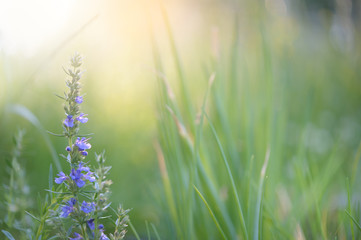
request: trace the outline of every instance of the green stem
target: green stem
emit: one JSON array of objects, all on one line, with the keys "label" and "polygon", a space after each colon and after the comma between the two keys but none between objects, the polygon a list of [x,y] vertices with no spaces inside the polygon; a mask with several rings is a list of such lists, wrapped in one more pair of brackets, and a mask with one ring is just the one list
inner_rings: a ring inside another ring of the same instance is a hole
[{"label": "green stem", "polygon": [[82,235],[84,238],[84,240],[88,240],[88,237],[84,228],[84,224],[81,224]]}]

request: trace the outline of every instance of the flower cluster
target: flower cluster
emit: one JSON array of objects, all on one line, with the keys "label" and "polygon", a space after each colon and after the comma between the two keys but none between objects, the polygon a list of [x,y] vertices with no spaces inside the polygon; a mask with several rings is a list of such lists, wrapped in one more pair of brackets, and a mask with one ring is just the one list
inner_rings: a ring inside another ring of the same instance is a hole
[{"label": "flower cluster", "polygon": [[71,171],[70,175],[68,176],[63,172],[59,172],[58,177],[59,178],[55,178],[55,183],[60,184],[64,182],[64,181],[68,181],[69,186],[70,185],[75,183],[78,188],[82,188],[86,183],[86,181],[93,182],[96,180],[93,172],[90,171],[89,167],[85,167],[83,162],[79,162],[77,168],[72,168]]},{"label": "flower cluster", "polygon": [[[53,220],[54,225],[58,224],[59,228],[62,232],[57,234],[58,237],[75,240],[82,239],[91,239],[110,240],[122,239],[125,235],[128,218],[126,214],[122,215],[121,221],[123,225],[119,225],[120,223],[119,218],[115,223],[116,228],[114,234],[109,234],[110,238],[106,235],[104,225],[99,222],[111,204],[108,201],[110,193],[109,186],[113,183],[105,178],[111,168],[104,165],[104,154],[96,155],[96,160],[99,167],[93,170],[85,159],[88,155],[88,151],[92,147],[89,142],[90,138],[87,138],[79,134],[80,125],[88,122],[87,114],[80,111],[80,106],[84,101],[84,97],[80,95],[80,83],[81,71],[79,70],[82,58],[77,54],[72,58],[70,63],[71,67],[65,71],[72,79],[65,81],[69,90],[62,98],[66,101],[64,108],[66,116],[62,123],[63,127],[63,134],[68,140],[68,145],[65,149],[68,156],[63,155],[70,165],[69,174],[60,171],[55,179],[55,182],[60,190],[55,192],[61,194],[65,194],[65,197],[60,197],[60,203],[54,211],[58,218]],[[127,210],[121,209],[122,213],[127,213]],[[63,227],[68,224],[70,227]],[[118,217],[122,214],[117,213]],[[122,233],[119,235],[120,229]]]},{"label": "flower cluster", "polygon": [[[120,206],[116,211],[112,208],[109,200],[111,192],[110,187],[113,181],[106,179],[111,167],[105,165],[104,151],[101,155],[95,154],[96,166],[92,166],[90,162],[84,160],[90,158],[88,152],[91,148],[89,134],[80,134],[80,126],[88,122],[88,115],[80,111],[80,106],[84,101],[84,96],[80,95],[81,83],[80,85],[82,59],[79,54],[75,54],[71,59],[69,68],[63,69],[69,77],[66,81],[68,90],[63,97],[56,95],[65,101],[64,108],[66,116],[61,125],[63,129],[62,134],[50,133],[56,136],[65,137],[67,141],[65,154],[60,154],[69,164],[68,170],[62,171],[61,166],[57,164],[59,171],[54,179],[52,166],[50,166],[49,177],[49,187],[45,198],[39,204],[39,213],[29,213],[24,210],[31,202],[26,196],[30,188],[26,185],[25,175],[18,161],[21,150],[22,131],[15,139],[16,146],[9,166],[11,179],[3,194],[7,202],[7,213],[4,223],[0,218],[0,223],[17,232],[16,239],[34,239],[38,240],[53,239],[88,240],[119,240],[124,238],[129,221],[128,214],[129,210],[124,210]],[[103,222],[104,218],[113,223],[113,232],[106,232]],[[8,239],[15,239],[9,231],[2,230]],[[32,217],[35,221],[30,221]],[[113,214],[109,213],[111,209]]]}]

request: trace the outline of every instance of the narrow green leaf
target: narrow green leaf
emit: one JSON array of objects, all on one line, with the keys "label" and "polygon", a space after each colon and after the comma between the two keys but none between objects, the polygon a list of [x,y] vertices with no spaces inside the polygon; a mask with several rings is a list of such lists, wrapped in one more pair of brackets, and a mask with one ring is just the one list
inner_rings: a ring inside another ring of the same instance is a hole
[{"label": "narrow green leaf", "polygon": [[8,231],[2,230],[2,231],[6,236],[9,240],[15,240],[15,239]]},{"label": "narrow green leaf", "polygon": [[[65,98],[55,93],[54,94],[55,96],[63,100],[67,100]],[[64,69],[64,71],[65,71],[65,70]]]},{"label": "narrow green leaf", "polygon": [[261,228],[261,223],[260,225],[261,217],[261,213],[263,193],[264,180],[265,178],[269,160],[270,154],[270,149],[268,149],[266,153],[265,161],[261,170],[259,187],[258,192],[257,198],[256,209],[254,224],[254,233],[253,238],[254,240],[258,240],[260,238]]},{"label": "narrow green leaf", "polygon": [[361,226],[360,225],[352,215],[346,210],[345,211],[346,213],[351,219],[357,227],[360,232],[361,232]]},{"label": "narrow green leaf", "polygon": [[25,213],[32,217],[34,219],[38,221],[39,222],[41,222],[41,220],[33,215],[27,211],[25,211]]},{"label": "narrow green leaf", "polygon": [[70,192],[59,192],[47,189],[45,189],[45,191],[57,194],[73,194]]},{"label": "narrow green leaf", "polygon": [[237,205],[238,214],[240,219],[242,232],[243,236],[244,239],[248,240],[248,234],[241,205],[239,197],[237,191],[233,176],[226,156],[222,146],[212,122],[208,116],[206,112],[204,114],[208,121],[210,125],[213,134],[216,140],[217,144],[222,156],[222,159],[224,163],[225,164],[229,179],[231,183],[232,191],[234,197]]},{"label": "narrow green leaf", "polygon": [[227,238],[216,217],[211,208],[206,200],[197,188],[197,187],[193,185],[193,187],[206,206],[209,212],[210,213],[213,220],[221,234],[223,238],[223,239],[227,239]]},{"label": "narrow green leaf", "polygon": [[47,134],[45,134],[45,131],[39,120],[37,118],[29,109],[22,105],[18,104],[16,104],[10,105],[12,104],[8,105],[7,106],[6,110],[22,117],[34,125],[42,135],[49,150],[51,154],[54,163],[58,171],[62,171],[62,169],[56,151]]},{"label": "narrow green leaf", "polygon": [[131,222],[130,219],[128,222],[130,227],[132,230],[134,234],[136,239],[139,240],[141,240],[135,228]]},{"label": "narrow green leaf", "polygon": [[[349,178],[345,179],[347,180],[347,196],[348,202],[347,207],[349,212],[352,213],[351,204],[351,198],[350,187],[350,183]],[[353,240],[355,239],[354,231],[354,227],[352,223],[352,219],[350,219],[351,235]]]},{"label": "narrow green leaf", "polygon": [[52,189],[53,185],[53,173],[52,164],[50,164],[49,171],[49,180],[48,178],[49,184],[49,189]]},{"label": "narrow green leaf", "polygon": [[156,236],[157,240],[161,240],[161,239],[156,228],[154,224],[151,223],[151,226]]},{"label": "narrow green leaf", "polygon": [[65,136],[64,134],[57,134],[47,130],[46,132],[54,136],[62,137],[66,137]]},{"label": "narrow green leaf", "polygon": [[149,225],[147,221],[145,221],[146,225],[147,234],[148,240],[152,240],[151,239],[149,228]]}]

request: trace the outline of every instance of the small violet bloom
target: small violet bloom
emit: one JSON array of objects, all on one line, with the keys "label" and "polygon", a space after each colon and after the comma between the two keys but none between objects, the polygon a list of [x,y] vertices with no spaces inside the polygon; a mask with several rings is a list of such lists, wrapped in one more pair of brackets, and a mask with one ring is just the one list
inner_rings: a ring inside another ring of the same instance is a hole
[{"label": "small violet bloom", "polygon": [[71,178],[76,184],[79,188],[83,187],[85,185],[85,181],[83,180],[83,176],[84,176],[81,171],[82,170],[77,169],[76,171],[74,168],[71,171],[70,176]]},{"label": "small violet bloom", "polygon": [[[87,180],[91,182],[93,182],[96,180],[94,176],[93,175],[94,173],[89,170],[89,167],[84,166],[84,162],[80,162],[77,169],[73,168],[71,171],[70,176],[72,180],[76,183],[79,188],[83,187],[85,184],[86,183],[85,180]],[[86,174],[82,173],[85,172],[86,172]]]},{"label": "small violet bloom", "polygon": [[60,184],[64,181],[68,179],[68,177],[63,173],[65,172],[60,172],[56,175],[60,176],[57,178],[55,178],[55,182],[58,184]]},{"label": "small violet bloom", "polygon": [[83,151],[80,153],[84,156],[87,156],[88,154],[88,152],[87,151]]},{"label": "small violet bloom", "polygon": [[94,202],[90,203],[88,203],[84,201],[82,203],[81,210],[85,213],[89,213],[95,210],[95,204]]},{"label": "small violet bloom", "polygon": [[78,169],[78,170],[82,171],[89,172],[90,168],[89,170],[89,167],[83,166],[86,165],[82,162],[79,162]]},{"label": "small violet bloom", "polygon": [[62,212],[60,216],[60,217],[64,218],[68,217],[69,214],[74,211],[74,206],[76,203],[76,199],[72,198],[66,203],[68,204],[62,207]]},{"label": "small violet bloom", "polygon": [[88,114],[80,113],[79,117],[76,118],[79,122],[84,123],[86,123],[88,120],[88,118],[84,116],[88,116],[86,115]]},{"label": "small violet bloom", "polygon": [[70,146],[67,146],[66,149],[66,151],[70,152],[71,150]]},{"label": "small violet bloom", "polygon": [[81,139],[78,137],[75,143],[75,144],[79,149],[79,151],[84,151],[82,150],[90,149],[91,147],[91,143],[90,145],[87,141],[89,140],[84,137]]},{"label": "small violet bloom", "polygon": [[83,174],[84,179],[86,179],[90,182],[94,182],[96,180],[94,176],[93,177],[93,172],[89,172],[91,171],[87,172],[84,176]]},{"label": "small violet bloom", "polygon": [[75,102],[79,104],[81,104],[83,101],[83,97],[82,96],[78,96],[75,98]]},{"label": "small violet bloom", "polygon": [[74,233],[75,238],[68,238],[71,240],[80,240],[84,238],[79,234],[75,232]]},{"label": "small violet bloom", "polygon": [[87,221],[87,223],[90,229],[93,230],[95,229],[94,219],[91,219]]},{"label": "small violet bloom", "polygon": [[68,115],[66,119],[64,120],[63,124],[68,127],[70,128],[74,127],[74,119],[71,117],[73,117],[72,115]]},{"label": "small violet bloom", "polygon": [[[91,219],[87,221],[87,223],[90,229],[93,230],[95,229],[94,219]],[[103,228],[104,230],[104,226],[103,224],[99,224],[98,229],[101,229],[99,230],[104,231]]]},{"label": "small violet bloom", "polygon": [[109,240],[109,238],[103,233],[105,232],[101,232],[100,240]]}]

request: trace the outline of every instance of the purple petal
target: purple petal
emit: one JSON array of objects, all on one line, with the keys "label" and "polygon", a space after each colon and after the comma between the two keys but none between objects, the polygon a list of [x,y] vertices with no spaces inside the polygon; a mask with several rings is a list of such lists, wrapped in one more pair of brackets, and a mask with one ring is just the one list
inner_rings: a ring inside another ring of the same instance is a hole
[{"label": "purple petal", "polygon": [[81,171],[89,172],[87,171],[89,171],[89,167],[84,167],[83,165],[85,164],[82,162],[80,162],[78,166],[78,170]]},{"label": "purple petal", "polygon": [[88,203],[84,201],[82,203],[81,210],[86,213],[90,213],[90,212],[94,211],[95,207],[95,203],[94,202],[90,203]]},{"label": "purple petal", "polygon": [[95,229],[94,219],[91,219],[87,221],[87,223],[90,229],[93,230]]},{"label": "purple petal", "polygon": [[70,118],[72,117],[69,118],[69,116],[71,116],[70,114],[63,122],[64,125],[70,128],[74,127],[74,119]]},{"label": "purple petal", "polygon": [[58,184],[60,184],[67,179],[69,178],[62,172],[58,172],[60,173],[56,175],[60,176],[57,178],[55,178],[55,182]]},{"label": "purple petal", "polygon": [[83,151],[84,150],[92,148],[91,147],[91,143],[90,145],[87,141],[89,140],[87,139],[86,139],[83,137],[82,139],[78,138],[77,139],[75,143],[75,144],[79,149],[79,150]]},{"label": "purple petal", "polygon": [[105,232],[102,232],[100,238],[100,240],[109,240],[109,238],[103,233]]},{"label": "purple petal", "polygon": [[88,116],[86,115],[88,114],[80,113],[79,117],[76,118],[79,122],[84,123],[86,123],[88,120],[88,118],[84,116]]},{"label": "purple petal", "polygon": [[68,238],[71,240],[82,240],[83,238],[81,235],[75,232],[74,233],[75,238]]},{"label": "purple petal", "polygon": [[89,171],[88,173],[84,175],[84,179],[86,179],[91,182],[94,182],[96,180],[94,176],[93,177],[93,173]]},{"label": "purple petal", "polygon": [[74,181],[76,182],[76,184],[79,188],[83,187],[85,185],[85,181],[81,180],[83,179],[78,179]]},{"label": "purple petal", "polygon": [[76,199],[72,198],[66,203],[68,204],[62,207],[62,212],[60,216],[60,217],[64,218],[68,217],[71,212],[73,212],[75,203],[76,203]]},{"label": "purple petal", "polygon": [[75,102],[79,104],[81,104],[83,101],[83,97],[82,96],[78,96],[75,98]]}]

